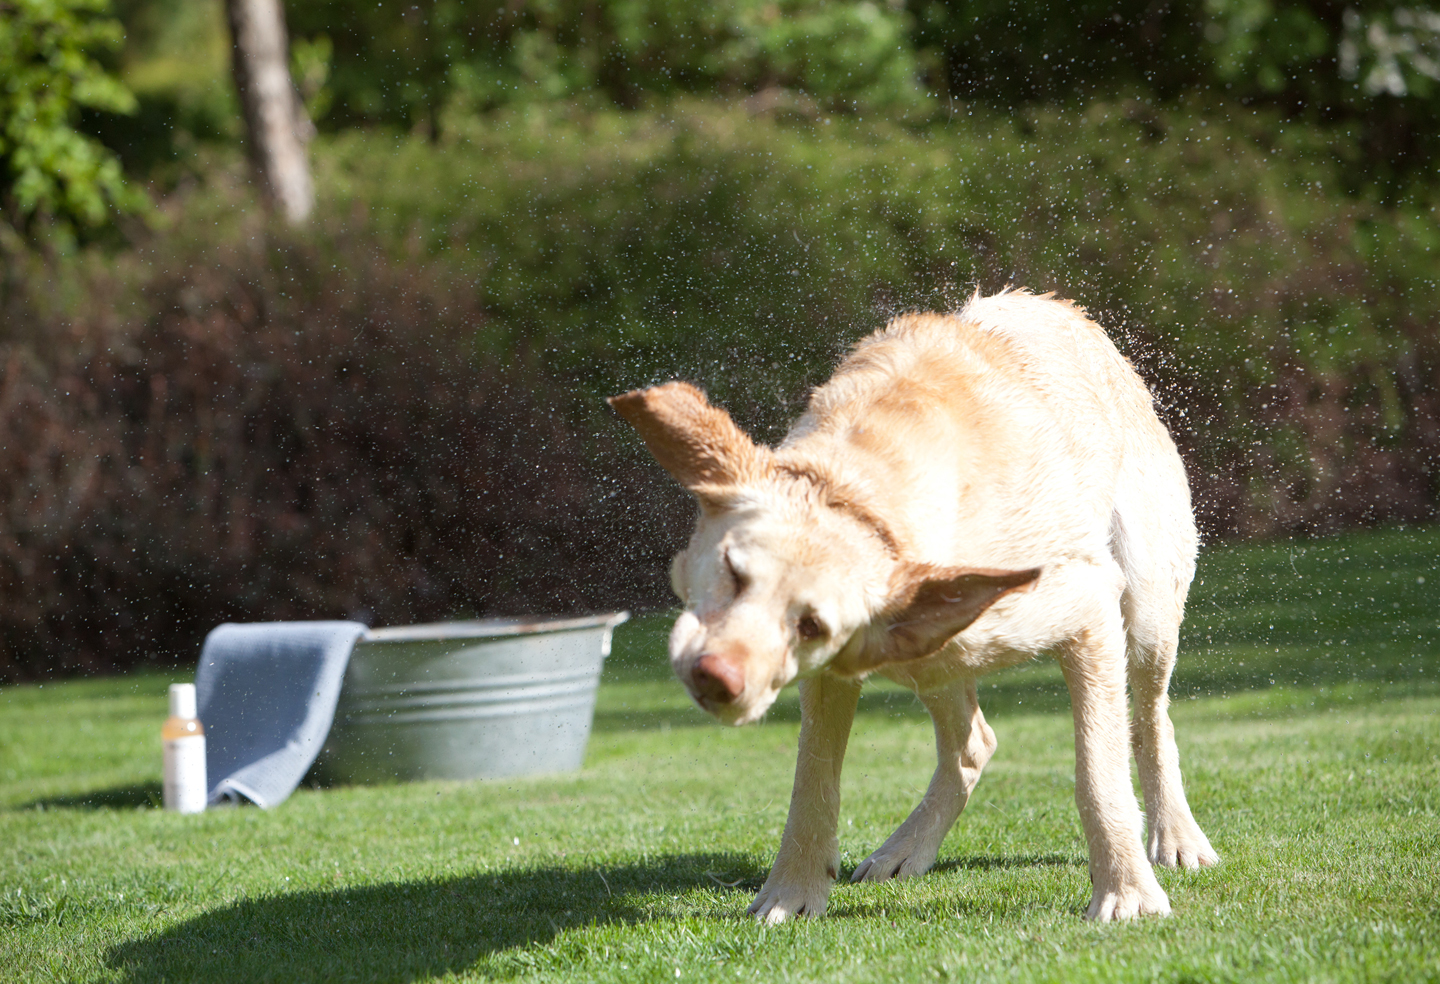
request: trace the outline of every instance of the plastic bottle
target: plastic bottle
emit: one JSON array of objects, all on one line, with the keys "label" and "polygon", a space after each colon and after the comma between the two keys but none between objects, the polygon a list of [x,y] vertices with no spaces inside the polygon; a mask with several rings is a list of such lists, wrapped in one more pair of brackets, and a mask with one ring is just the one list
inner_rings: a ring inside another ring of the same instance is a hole
[{"label": "plastic bottle", "polygon": [[197,717],[195,688],[193,684],[172,684],[169,689],[169,715],[162,729],[164,760],[163,800],[165,809],[182,813],[198,813],[205,809],[208,791],[206,769],[206,741],[202,724]]}]

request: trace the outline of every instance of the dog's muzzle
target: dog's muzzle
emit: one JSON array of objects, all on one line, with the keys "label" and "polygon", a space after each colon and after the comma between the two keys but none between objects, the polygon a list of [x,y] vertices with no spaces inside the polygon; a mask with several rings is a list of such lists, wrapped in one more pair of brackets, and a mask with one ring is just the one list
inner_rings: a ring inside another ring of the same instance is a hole
[{"label": "dog's muzzle", "polygon": [[745,683],[744,674],[741,668],[713,653],[706,653],[697,659],[690,672],[690,690],[704,704],[721,706],[731,704],[740,697],[744,690]]}]

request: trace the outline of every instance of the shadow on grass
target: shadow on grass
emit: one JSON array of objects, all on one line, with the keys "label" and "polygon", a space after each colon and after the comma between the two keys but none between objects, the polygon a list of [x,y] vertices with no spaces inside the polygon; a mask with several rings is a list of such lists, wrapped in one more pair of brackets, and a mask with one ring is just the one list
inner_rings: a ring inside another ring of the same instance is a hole
[{"label": "shadow on grass", "polygon": [[1051,854],[1040,854],[1005,856],[967,856],[953,858],[937,862],[930,871],[936,872],[957,871],[990,871],[1042,867],[1086,867],[1089,861],[1082,855]]},{"label": "shadow on grass", "polygon": [[77,809],[88,810],[115,809],[133,809],[143,807],[159,808],[162,804],[163,794],[161,784],[157,782],[147,782],[91,791],[85,793],[41,798],[24,804],[18,809]]},{"label": "shadow on grass", "polygon": [[548,867],[477,874],[460,878],[298,892],[232,902],[155,934],[111,949],[105,960],[124,982],[165,980],[288,981],[331,979],[374,981],[413,980],[458,973],[490,957],[549,943],[567,928],[614,924],[634,924],[681,914],[673,897],[699,888],[732,897],[739,911],[765,875],[748,856],[729,854],[688,854],[647,859],[626,865],[583,868]]},{"label": "shadow on grass", "polygon": [[[407,981],[459,973],[494,960],[483,972],[508,977],[525,970],[545,969],[546,953],[536,953],[567,929],[637,924],[692,915],[696,904],[675,897],[701,889],[740,915],[768,873],[745,854],[709,853],[655,857],[630,864],[581,868],[546,867],[485,873],[458,878],[296,892],[233,902],[144,938],[111,948],[105,960],[121,981],[185,980],[268,981],[339,979],[358,981]],[[1084,867],[1084,859],[1060,854],[956,857],[939,863],[934,870],[1010,870],[1037,866]]]}]

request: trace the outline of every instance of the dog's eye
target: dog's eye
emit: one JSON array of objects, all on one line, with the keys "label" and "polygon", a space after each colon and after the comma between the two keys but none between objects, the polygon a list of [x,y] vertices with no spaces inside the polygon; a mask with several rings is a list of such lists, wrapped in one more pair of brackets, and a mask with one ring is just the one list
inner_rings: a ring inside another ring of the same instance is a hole
[{"label": "dog's eye", "polygon": [[735,593],[737,596],[743,593],[748,584],[748,579],[737,571],[727,553],[724,557],[724,561],[727,569],[732,579]]},{"label": "dog's eye", "polygon": [[804,615],[797,621],[797,633],[801,640],[808,642],[814,641],[822,637],[825,633],[823,626],[813,615]]}]

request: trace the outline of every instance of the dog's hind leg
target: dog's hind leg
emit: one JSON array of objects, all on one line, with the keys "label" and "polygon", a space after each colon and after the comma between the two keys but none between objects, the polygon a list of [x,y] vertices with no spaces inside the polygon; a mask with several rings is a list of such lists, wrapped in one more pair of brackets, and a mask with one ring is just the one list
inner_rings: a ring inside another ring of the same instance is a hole
[{"label": "dog's hind leg", "polygon": [[795,779],[788,817],[777,857],[771,871],[748,912],[774,925],[792,915],[821,916],[825,911],[831,886],[838,875],[840,859],[837,834],[841,769],[861,687],[860,682],[822,673],[799,681],[802,719]]},{"label": "dog's hind leg", "polygon": [[919,694],[934,723],[938,765],[924,798],[898,829],[854,871],[852,881],[880,881],[922,874],[932,867],[944,838],[964,808],[983,770],[996,748],[996,738],[979,709],[975,680],[965,677],[935,691]]},{"label": "dog's hind leg", "polygon": [[1127,639],[1127,673],[1134,709],[1131,737],[1147,814],[1146,852],[1150,863],[1191,868],[1218,863],[1219,858],[1192,816],[1183,787],[1167,692],[1175,662],[1186,597],[1193,576],[1197,541],[1183,469],[1178,460],[1164,457],[1157,459],[1135,458],[1130,476],[1124,480],[1111,522],[1111,550],[1126,579],[1120,603]]},{"label": "dog's hind leg", "polygon": [[1168,688],[1174,667],[1186,597],[1194,569],[1195,536],[1185,501],[1170,510],[1183,518],[1168,520],[1155,510],[1166,501],[1161,495],[1130,505],[1128,514],[1117,508],[1112,524],[1112,548],[1127,577],[1120,603],[1127,636],[1127,675],[1133,702],[1132,742],[1145,804],[1147,823],[1146,853],[1151,863],[1192,869],[1217,863],[1219,858],[1193,817],[1184,792],[1173,725],[1168,714]]},{"label": "dog's hind leg", "polygon": [[1143,821],[1130,778],[1125,669],[1125,633],[1117,605],[1114,611],[1101,611],[1095,623],[1056,652],[1071,696],[1075,731],[1076,767],[1076,799],[1089,850],[1092,897],[1085,918],[1101,921],[1129,918],[1146,913],[1169,914],[1169,901],[1146,860],[1143,841]]},{"label": "dog's hind leg", "polygon": [[1173,725],[1168,713],[1168,688],[1178,644],[1178,625],[1163,632],[1158,640],[1137,635],[1133,626],[1127,674],[1134,703],[1132,741],[1147,813],[1147,856],[1151,863],[1170,867],[1195,868],[1216,864],[1220,859],[1193,817],[1184,792]]}]

